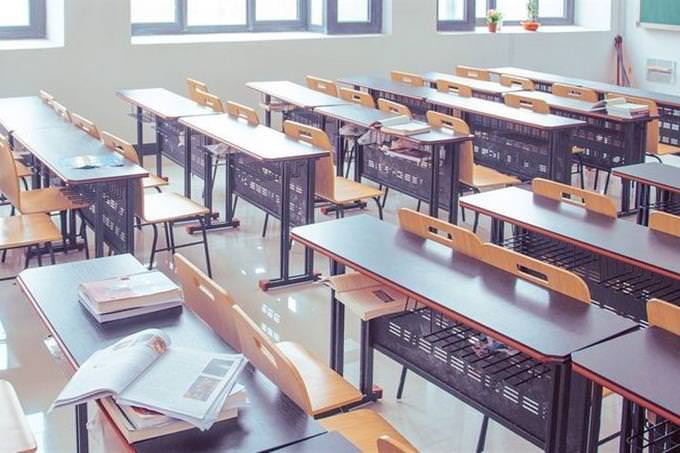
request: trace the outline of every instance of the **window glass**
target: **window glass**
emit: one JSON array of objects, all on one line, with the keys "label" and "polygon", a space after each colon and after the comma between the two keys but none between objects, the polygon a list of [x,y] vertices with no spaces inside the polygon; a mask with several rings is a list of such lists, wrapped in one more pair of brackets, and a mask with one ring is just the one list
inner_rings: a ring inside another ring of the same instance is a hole
[{"label": "window glass", "polygon": [[0,5],[1,9],[0,16],[0,26],[26,26],[30,25],[30,7],[29,0],[0,0]]},{"label": "window glass", "polygon": [[337,9],[338,7],[338,22],[369,22],[369,0],[338,0]]},{"label": "window glass", "polygon": [[256,21],[290,21],[298,19],[298,0],[256,0]]},{"label": "window glass", "polygon": [[131,19],[132,23],[166,23],[175,22],[176,16],[176,4],[175,0],[131,0]]},{"label": "window glass", "polygon": [[187,26],[224,25],[245,25],[247,22],[247,8],[246,0],[188,0],[187,5]]}]

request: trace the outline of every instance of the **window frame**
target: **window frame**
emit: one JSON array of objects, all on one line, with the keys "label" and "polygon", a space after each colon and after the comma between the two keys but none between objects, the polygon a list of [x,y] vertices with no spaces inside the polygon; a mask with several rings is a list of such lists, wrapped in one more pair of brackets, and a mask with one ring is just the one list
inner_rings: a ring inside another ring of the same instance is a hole
[{"label": "window frame", "polygon": [[326,33],[331,35],[344,34],[378,34],[382,32],[383,14],[383,0],[368,0],[368,21],[362,22],[338,22],[338,0],[325,0],[325,11]]},{"label": "window frame", "polygon": [[0,26],[0,40],[27,39],[44,39],[47,37],[46,14],[46,0],[29,0],[29,24],[18,26]]},{"label": "window frame", "polygon": [[437,0],[436,10],[437,18],[437,31],[469,31],[474,30],[475,26],[476,9],[476,0],[463,0],[465,11],[463,20],[440,20],[438,15],[439,13],[439,0]]},{"label": "window frame", "polygon": [[[564,4],[564,9],[565,15],[560,17],[539,17],[538,20],[542,25],[574,25],[574,18],[575,0],[563,0]],[[497,0],[476,0],[479,1],[487,1],[487,6],[485,11],[496,8]],[[520,20],[502,21],[503,25],[511,25],[509,26],[519,25],[527,19]],[[486,25],[486,18],[476,18],[476,25],[481,26]]]}]

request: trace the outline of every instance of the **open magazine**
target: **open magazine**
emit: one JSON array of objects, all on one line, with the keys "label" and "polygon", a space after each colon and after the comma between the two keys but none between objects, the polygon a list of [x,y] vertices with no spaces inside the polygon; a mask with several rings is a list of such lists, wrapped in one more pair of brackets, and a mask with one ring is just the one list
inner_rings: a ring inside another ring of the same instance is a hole
[{"label": "open magazine", "polygon": [[203,430],[209,429],[218,418],[226,400],[232,391],[240,374],[248,361],[240,354],[219,354],[190,349],[170,347],[170,338],[159,329],[148,329],[126,337],[115,344],[92,355],[78,370],[54,402],[53,407],[58,407],[82,403],[89,400],[113,397],[117,404],[147,409],[186,422]]}]

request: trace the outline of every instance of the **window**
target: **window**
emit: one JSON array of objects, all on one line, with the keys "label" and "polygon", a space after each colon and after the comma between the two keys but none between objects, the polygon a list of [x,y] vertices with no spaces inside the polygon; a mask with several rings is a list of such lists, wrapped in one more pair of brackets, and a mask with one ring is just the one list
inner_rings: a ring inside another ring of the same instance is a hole
[{"label": "window", "polygon": [[46,9],[45,0],[0,0],[0,39],[37,39],[46,37]]},{"label": "window", "polygon": [[[475,25],[484,25],[486,21],[486,13],[490,8],[499,10],[504,14],[503,23],[507,25],[516,25],[527,18],[526,0],[438,0],[438,30],[472,30]],[[574,0],[539,0],[539,21],[545,25],[564,25],[573,24],[574,18]],[[470,17],[469,11],[474,11],[474,16]]]},{"label": "window", "polygon": [[349,33],[380,33],[382,26],[382,0],[131,0],[132,35],[230,32],[289,31],[308,30],[332,34]]}]

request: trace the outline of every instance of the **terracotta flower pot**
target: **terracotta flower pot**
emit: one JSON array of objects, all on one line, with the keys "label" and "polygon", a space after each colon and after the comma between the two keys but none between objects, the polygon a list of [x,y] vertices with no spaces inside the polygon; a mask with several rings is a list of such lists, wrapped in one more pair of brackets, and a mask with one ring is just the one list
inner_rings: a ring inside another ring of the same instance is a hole
[{"label": "terracotta flower pot", "polygon": [[540,24],[539,22],[531,21],[523,21],[525,22],[521,22],[521,24],[525,30],[534,32],[538,30]]},{"label": "terracotta flower pot", "polygon": [[490,33],[496,33],[497,31],[497,29],[498,23],[488,23],[488,29]]}]

